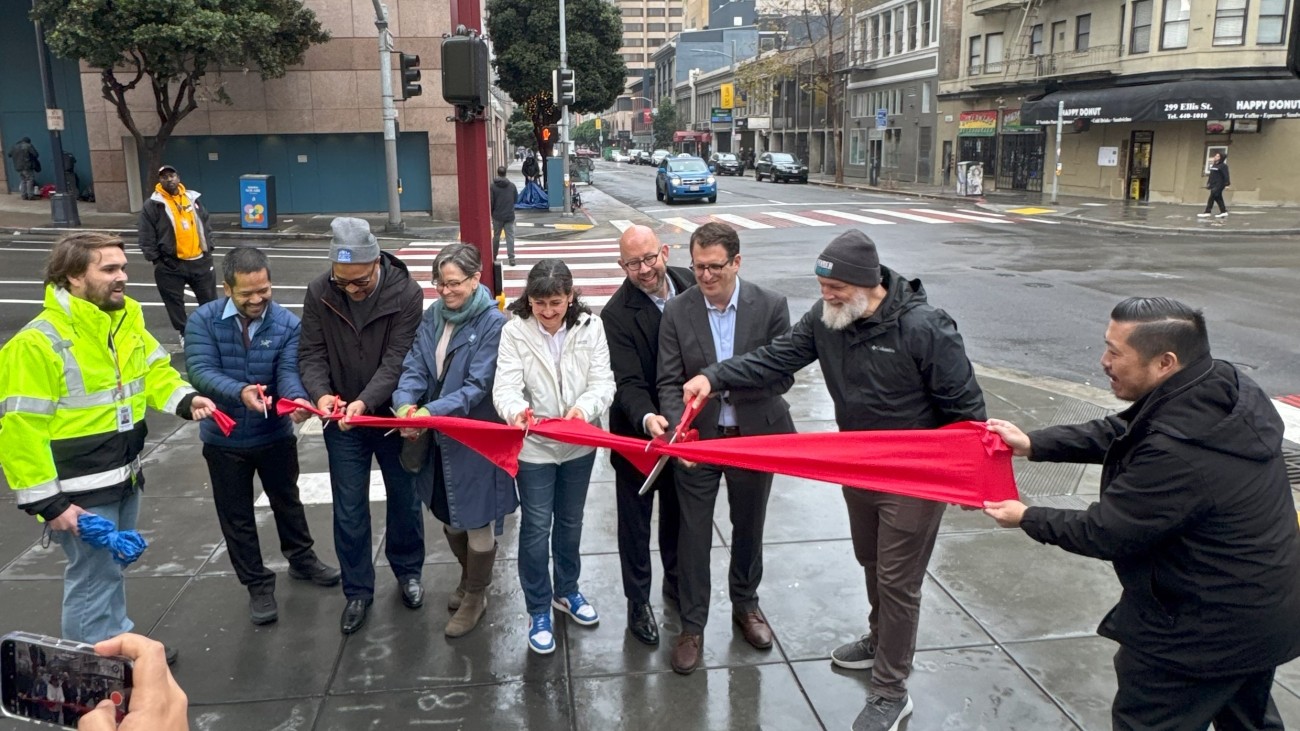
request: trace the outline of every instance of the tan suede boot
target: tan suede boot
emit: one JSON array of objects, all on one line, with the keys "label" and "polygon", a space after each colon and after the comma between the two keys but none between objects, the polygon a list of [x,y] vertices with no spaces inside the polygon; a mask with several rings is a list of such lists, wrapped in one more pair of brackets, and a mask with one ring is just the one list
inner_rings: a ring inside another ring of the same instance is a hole
[{"label": "tan suede boot", "polygon": [[468,546],[468,534],[464,532],[456,533],[449,532],[444,526],[444,532],[450,548],[460,563],[461,569],[461,576],[459,584],[449,597],[447,606],[449,611],[456,611],[459,607],[465,594],[466,570]]},{"label": "tan suede boot", "polygon": [[449,621],[445,631],[448,637],[459,637],[468,633],[476,627],[487,608],[487,589],[491,582],[491,577],[498,546],[494,545],[492,549],[481,552],[468,549],[467,572],[465,587],[465,594],[456,613]]}]

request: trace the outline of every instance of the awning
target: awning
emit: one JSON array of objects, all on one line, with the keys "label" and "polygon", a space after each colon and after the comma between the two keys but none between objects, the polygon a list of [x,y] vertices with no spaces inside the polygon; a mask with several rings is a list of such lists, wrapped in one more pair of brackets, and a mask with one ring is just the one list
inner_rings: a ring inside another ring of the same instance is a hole
[{"label": "awning", "polygon": [[703,143],[711,143],[711,133],[707,132],[687,130],[688,131],[675,131],[673,138],[674,142],[693,141]]},{"label": "awning", "polygon": [[1052,124],[1056,122],[1059,102],[1064,102],[1064,120],[1087,119],[1093,123],[1162,122],[1245,119],[1300,119],[1300,79],[1275,79],[1271,80],[1230,80],[1180,81],[1149,85],[1051,93],[1039,100],[1024,103],[1021,110],[1022,124]]}]

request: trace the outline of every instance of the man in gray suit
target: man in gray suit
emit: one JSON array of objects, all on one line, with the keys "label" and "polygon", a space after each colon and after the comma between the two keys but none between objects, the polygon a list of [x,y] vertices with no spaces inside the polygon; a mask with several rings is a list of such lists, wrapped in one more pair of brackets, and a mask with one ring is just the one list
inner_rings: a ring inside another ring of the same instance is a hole
[{"label": "man in gray suit", "polygon": [[[708,223],[693,232],[690,248],[697,286],[670,300],[664,309],[659,336],[658,386],[662,413],[671,425],[677,425],[684,410],[682,386],[707,366],[759,348],[790,330],[790,320],[786,298],[737,279],[741,261],[737,231],[724,223]],[[759,649],[770,649],[773,635],[759,606],[757,590],[762,576],[762,538],[772,474],[700,464],[683,466],[677,473],[680,526],[678,549],[679,597],[682,632],[674,643],[671,659],[673,671],[688,675],[701,663],[702,635],[709,611],[712,520],[721,477],[727,478],[730,518],[733,526],[729,587],[733,618],[749,644]],[[694,422],[701,439],[710,439],[795,432],[783,394],[793,385],[793,376],[786,376],[761,388],[727,390],[704,405]]]}]

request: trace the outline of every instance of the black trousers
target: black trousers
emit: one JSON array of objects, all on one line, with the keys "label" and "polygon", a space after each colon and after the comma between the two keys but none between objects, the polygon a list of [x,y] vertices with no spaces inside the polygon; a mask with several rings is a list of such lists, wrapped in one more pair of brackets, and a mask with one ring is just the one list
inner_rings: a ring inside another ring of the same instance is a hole
[{"label": "black trousers", "polygon": [[164,257],[154,264],[155,282],[172,326],[179,333],[184,334],[187,317],[184,301],[184,290],[187,284],[192,289],[200,305],[216,299],[216,287],[212,256],[209,254],[194,260],[182,260]]},{"label": "black trousers", "polygon": [[1131,650],[1121,647],[1113,658],[1119,687],[1112,709],[1113,730],[1118,731],[1204,731],[1212,723],[1216,731],[1280,731],[1285,727],[1271,698],[1274,670],[1260,671],[1248,674],[1209,678],[1192,677],[1173,672]]},{"label": "black trousers", "polygon": [[659,496],[658,542],[663,570],[663,585],[670,594],[678,593],[678,548],[680,516],[677,491],[674,476],[675,466],[669,463],[658,477],[651,491],[643,496],[637,495],[644,480],[631,481],[618,474],[616,478],[616,503],[618,526],[618,543],[624,595],[630,602],[649,603],[652,577],[652,563],[650,546],[652,514],[655,496]]},{"label": "black trousers", "polygon": [[263,565],[254,510],[254,473],[259,477],[275,518],[282,553],[294,566],[314,558],[313,542],[298,491],[299,464],[295,438],[251,449],[234,449],[205,444],[203,450],[212,482],[214,501],[230,560],[240,582],[251,590],[274,589],[275,574]]},{"label": "black trousers", "polygon": [[1220,212],[1226,212],[1226,206],[1223,197],[1223,188],[1210,188],[1209,195],[1207,202],[1205,212],[1210,213],[1214,205],[1217,203]]},{"label": "black trousers", "polygon": [[711,592],[710,555],[713,532],[713,517],[721,476],[726,476],[732,533],[729,578],[729,593],[734,611],[752,611],[758,607],[758,587],[762,577],[762,543],[767,503],[773,478],[771,474],[702,464],[692,468],[676,467],[681,528],[678,541],[680,609],[684,632],[701,633],[707,622]]}]

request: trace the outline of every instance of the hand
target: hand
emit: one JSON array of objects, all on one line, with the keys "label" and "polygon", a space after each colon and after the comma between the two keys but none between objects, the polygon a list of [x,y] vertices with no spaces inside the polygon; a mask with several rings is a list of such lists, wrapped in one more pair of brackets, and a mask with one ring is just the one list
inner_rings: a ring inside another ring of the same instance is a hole
[{"label": "hand", "polygon": [[1010,422],[998,419],[988,419],[986,423],[988,430],[998,434],[1012,450],[1014,456],[1029,457],[1032,453],[1032,446],[1030,438],[1019,428]]},{"label": "hand", "polygon": [[80,515],[89,512],[72,503],[64,512],[54,519],[48,522],[50,530],[66,531],[70,531],[75,535],[79,536],[79,527],[78,520]]},{"label": "hand", "polygon": [[651,413],[645,421],[645,425],[647,432],[653,439],[663,435],[667,432],[669,425],[668,420],[661,415]]},{"label": "hand", "polygon": [[[291,412],[290,417],[294,424],[301,424],[313,416],[309,411],[298,409]],[[304,406],[311,407],[312,405],[306,398],[296,398],[293,402]]]},{"label": "hand", "polygon": [[695,399],[699,399],[701,402],[709,397],[711,393],[711,385],[706,376],[701,375],[697,375],[685,383],[683,387],[683,397],[684,403],[688,404],[692,403]]},{"label": "hand", "polygon": [[211,399],[201,396],[196,396],[191,402],[191,420],[198,421],[208,418],[212,416],[217,407]]},{"label": "hand", "polygon": [[327,414],[332,413],[336,404],[340,402],[337,396],[333,395],[324,395],[316,402],[316,409]]},{"label": "hand", "polygon": [[587,418],[584,412],[579,407],[573,407],[563,416],[567,420],[572,420],[574,419],[586,422]]},{"label": "hand", "polygon": [[352,428],[348,422],[349,419],[354,416],[364,415],[366,411],[366,404],[360,400],[356,400],[348,403],[344,409],[344,417],[339,423],[341,430],[346,431]]},{"label": "hand", "polygon": [[530,412],[526,409],[517,414],[512,418],[510,423],[511,425],[521,429],[527,429],[529,422]]},{"label": "hand", "polygon": [[1027,508],[1024,504],[1016,500],[1009,500],[997,502],[989,501],[984,502],[984,513],[995,520],[1001,527],[1008,528],[1019,527],[1023,518],[1024,513]]},{"label": "hand", "polygon": [[101,701],[92,711],[81,718],[77,727],[81,731],[188,731],[188,699],[171,674],[166,664],[164,647],[160,642],[135,634],[127,633],[95,644],[95,652],[102,656],[120,655],[133,661],[133,686],[129,709],[120,726],[116,722],[116,708],[110,700]]},{"label": "hand", "polygon": [[242,389],[240,393],[241,400],[245,407],[251,411],[258,413],[266,413],[266,404],[262,399],[257,384],[250,384]]}]

